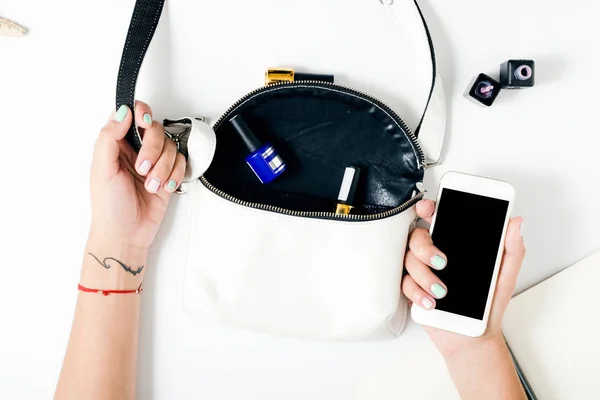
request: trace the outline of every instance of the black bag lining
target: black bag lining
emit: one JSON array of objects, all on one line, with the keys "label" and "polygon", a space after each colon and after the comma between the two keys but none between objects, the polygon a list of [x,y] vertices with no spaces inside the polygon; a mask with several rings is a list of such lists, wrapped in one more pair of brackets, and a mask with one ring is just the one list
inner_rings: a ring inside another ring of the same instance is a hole
[{"label": "black bag lining", "polygon": [[[401,121],[397,121],[382,108],[367,99],[325,85],[298,84],[281,86],[260,92],[243,102],[228,114],[226,119],[216,127],[217,145],[213,162],[204,176],[210,183],[227,194],[244,201],[264,204],[296,211],[333,212],[345,169],[349,166],[361,167],[362,172],[353,214],[375,214],[395,208],[410,200],[418,182],[423,181],[423,171],[415,148]],[[248,151],[228,120],[235,115],[241,115],[261,141],[272,143],[288,166],[287,170],[270,184],[261,184],[245,161]]]}]

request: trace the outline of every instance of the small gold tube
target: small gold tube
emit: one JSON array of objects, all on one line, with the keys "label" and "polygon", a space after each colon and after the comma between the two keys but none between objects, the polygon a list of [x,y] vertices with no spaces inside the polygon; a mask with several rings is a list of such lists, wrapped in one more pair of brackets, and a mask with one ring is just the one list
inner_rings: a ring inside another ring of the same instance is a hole
[{"label": "small gold tube", "polygon": [[351,211],[354,207],[350,205],[339,203],[341,204],[337,204],[335,214],[342,215],[349,215]]},{"label": "small gold tube", "polygon": [[265,85],[269,85],[274,83],[283,82],[293,82],[295,77],[295,73],[293,68],[270,68],[266,71],[265,78]]}]

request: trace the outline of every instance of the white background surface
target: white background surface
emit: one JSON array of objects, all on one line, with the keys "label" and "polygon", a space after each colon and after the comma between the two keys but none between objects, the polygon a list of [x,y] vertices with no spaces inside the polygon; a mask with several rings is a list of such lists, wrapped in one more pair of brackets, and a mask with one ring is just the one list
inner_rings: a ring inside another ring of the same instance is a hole
[{"label": "white background surface", "polygon": [[[93,140],[112,109],[117,68],[134,0],[75,1],[4,0],[0,13],[32,29],[26,38],[0,40],[0,170],[3,176],[0,215],[1,274],[0,279],[0,394],[11,399],[51,398],[62,360],[74,308],[79,268],[88,228],[89,208],[87,179]],[[448,168],[512,181],[519,193],[515,212],[525,216],[528,256],[518,284],[520,291],[600,248],[600,171],[597,162],[600,139],[596,66],[600,64],[598,49],[600,2],[583,1],[507,0],[500,2],[426,0],[422,4],[435,41],[439,65],[449,97],[450,119],[444,165],[427,173],[428,189],[435,190],[440,175]],[[397,75],[400,66],[412,61],[400,31],[377,0],[262,0],[196,1],[172,0],[168,5],[143,71],[137,96],[153,105],[156,119],[186,115],[219,116],[234,100],[261,84],[266,66],[289,65],[312,72],[335,72],[339,81],[378,96],[398,110],[410,126],[415,126],[427,95],[429,79],[415,61],[414,74]],[[323,344],[275,338],[204,324],[185,315],[181,307],[182,255],[176,251],[187,232],[174,228],[184,222],[186,197],[176,198],[152,254],[144,292],[139,371],[139,398],[172,399],[351,399],[351,384],[364,374],[388,363],[427,340],[414,324],[399,340],[383,344]],[[471,78],[481,71],[497,75],[499,64],[509,58],[533,58],[537,64],[536,88],[520,92],[504,92],[491,109],[481,109],[461,98]],[[465,216],[465,223],[476,225],[484,220],[484,216]]]}]

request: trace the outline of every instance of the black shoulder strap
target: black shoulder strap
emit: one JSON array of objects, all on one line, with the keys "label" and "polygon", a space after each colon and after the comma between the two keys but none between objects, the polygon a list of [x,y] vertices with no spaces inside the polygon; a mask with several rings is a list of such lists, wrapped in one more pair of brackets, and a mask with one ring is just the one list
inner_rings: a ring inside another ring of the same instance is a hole
[{"label": "black shoulder strap", "polygon": [[435,51],[432,38],[429,29],[422,12],[417,2],[415,1],[416,8],[423,22],[423,26],[426,36],[430,50],[432,63],[432,84],[425,110],[423,114],[418,127],[416,128],[415,133],[418,136],[423,125],[423,121],[427,115],[427,111],[431,102],[432,97],[434,93],[436,85],[437,71],[437,62],[435,56]]},{"label": "black shoulder strap", "polygon": [[[123,51],[118,76],[116,94],[116,106],[117,110],[121,105],[126,105],[132,110],[134,109],[135,93],[135,89],[140,69],[145,55],[153,37],[161,15],[164,3],[164,0],[137,0],[135,5]],[[137,152],[141,147],[141,139],[134,122],[128,132],[126,138]]]}]

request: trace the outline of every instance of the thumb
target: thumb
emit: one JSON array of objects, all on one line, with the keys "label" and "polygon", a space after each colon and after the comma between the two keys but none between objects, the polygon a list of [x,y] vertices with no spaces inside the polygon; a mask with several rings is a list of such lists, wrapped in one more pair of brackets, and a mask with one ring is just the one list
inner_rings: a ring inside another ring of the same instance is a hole
[{"label": "thumb", "polygon": [[94,153],[92,166],[92,170],[105,178],[109,178],[115,175],[119,170],[119,159],[121,148],[119,143],[126,135],[132,122],[132,114],[130,110],[126,105],[122,105],[117,111],[112,114],[111,118],[102,129],[96,141],[94,149]]},{"label": "thumb", "polygon": [[512,218],[509,224],[505,242],[505,249],[496,289],[496,293],[492,312],[501,319],[515,289],[518,275],[522,265],[526,252],[522,235],[524,221],[522,217]]}]

